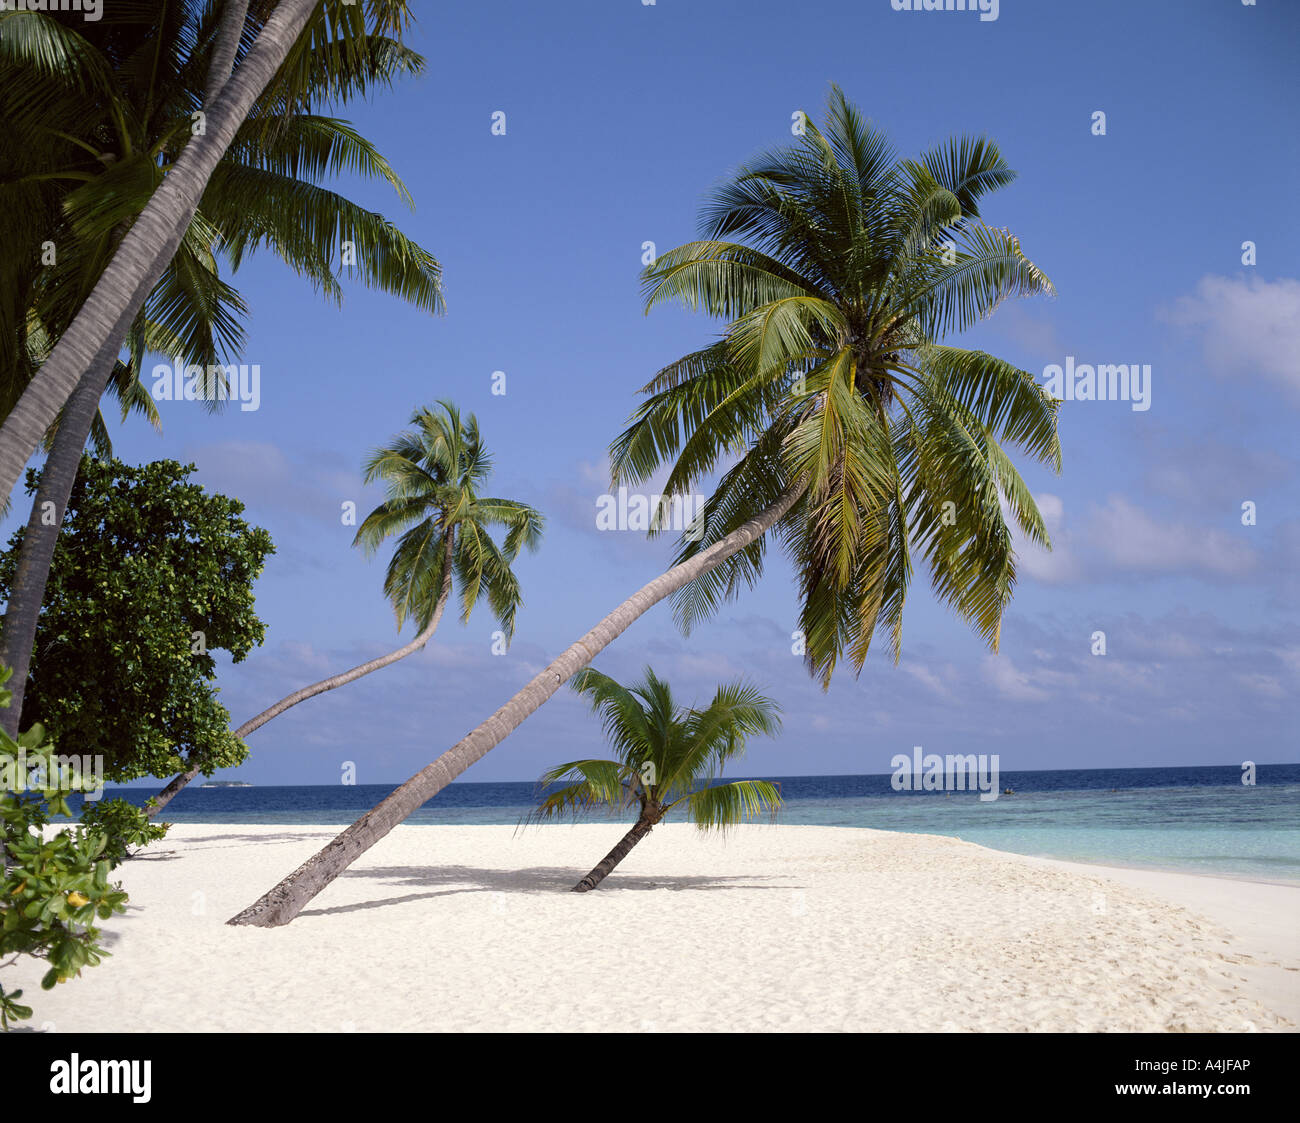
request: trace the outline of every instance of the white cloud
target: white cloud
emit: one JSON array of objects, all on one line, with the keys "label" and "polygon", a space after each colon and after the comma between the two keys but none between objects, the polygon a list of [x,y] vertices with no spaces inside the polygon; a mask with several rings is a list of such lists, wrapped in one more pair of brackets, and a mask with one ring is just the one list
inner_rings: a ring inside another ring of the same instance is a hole
[{"label": "white cloud", "polygon": [[1084,575],[1084,569],[1074,549],[1070,533],[1065,527],[1064,502],[1059,496],[1046,492],[1038,494],[1035,499],[1052,544],[1050,551],[1027,540],[1007,512],[1009,525],[1013,527],[1014,544],[1021,573],[1044,584],[1062,584],[1080,580]]},{"label": "white cloud", "polygon": [[363,488],[359,472],[347,469],[337,454],[320,451],[309,455],[296,453],[292,460],[280,447],[270,443],[253,441],[227,441],[187,446],[182,457],[197,463],[197,479],[209,489],[238,498],[252,511],[278,512],[337,521],[344,500],[357,501],[359,518],[367,514],[366,497],[376,498],[380,493],[376,487]]},{"label": "white cloud", "polygon": [[1190,636],[1171,630],[1150,635],[1139,633],[1128,635],[1125,642],[1127,650],[1164,659],[1192,659],[1201,657],[1205,650]]},{"label": "white cloud", "polygon": [[745,672],[724,655],[717,652],[684,652],[675,660],[675,668],[678,673],[708,685],[710,694],[716,688],[715,684],[723,680],[742,677]]},{"label": "white cloud", "polygon": [[1117,568],[1138,571],[1206,573],[1223,576],[1239,576],[1251,570],[1256,562],[1253,552],[1242,542],[1221,531],[1162,522],[1121,496],[1111,495],[1104,508],[1094,512],[1088,522],[1087,538],[1100,554]]},{"label": "white cloud", "polygon": [[1300,675],[1300,647],[1293,646],[1284,648],[1278,651],[1279,658],[1288,671],[1296,675]]},{"label": "white cloud", "polygon": [[1243,500],[1287,482],[1295,473],[1295,464],[1270,449],[1234,446],[1202,436],[1194,438],[1163,442],[1155,453],[1159,458],[1145,471],[1144,488],[1175,499],[1181,507],[1214,516],[1229,510],[1238,516]]},{"label": "white cloud", "polygon": [[1219,377],[1262,375],[1278,383],[1300,400],[1300,280],[1284,277],[1270,283],[1257,277],[1231,278],[1209,275],[1201,278],[1193,295],[1180,298],[1168,318],[1174,323],[1201,333],[1205,358],[1211,372]]},{"label": "white cloud", "polygon": [[1288,694],[1275,677],[1260,673],[1245,673],[1234,675],[1234,680],[1244,688],[1269,698],[1286,698]]},{"label": "white cloud", "polygon": [[575,473],[580,484],[597,490],[599,494],[609,490],[611,470],[610,459],[606,457],[602,462],[597,463],[583,459],[578,461]]},{"label": "white cloud", "polygon": [[1252,548],[1226,531],[1161,520],[1122,495],[1110,495],[1102,507],[1093,506],[1078,528],[1066,529],[1064,506],[1059,497],[1044,492],[1037,501],[1053,544],[1051,553],[1031,543],[1016,530],[1014,542],[1022,575],[1050,585],[1109,579],[1123,573],[1164,574],[1189,574],[1240,577],[1255,570],[1257,559]]},{"label": "white cloud", "polygon": [[987,681],[1004,697],[1017,701],[1047,701],[1050,697],[1050,693],[1034,684],[1032,676],[1017,670],[1007,655],[984,657],[982,666]]},{"label": "white cloud", "polygon": [[992,322],[993,327],[1014,344],[1036,359],[1057,361],[1066,351],[1054,322],[1041,317],[1050,314],[1050,310],[1042,309],[1032,312],[1022,305],[1010,303],[1001,308]]},{"label": "white cloud", "polygon": [[904,660],[899,664],[898,669],[912,677],[940,697],[948,698],[952,695],[940,677],[924,665]]}]

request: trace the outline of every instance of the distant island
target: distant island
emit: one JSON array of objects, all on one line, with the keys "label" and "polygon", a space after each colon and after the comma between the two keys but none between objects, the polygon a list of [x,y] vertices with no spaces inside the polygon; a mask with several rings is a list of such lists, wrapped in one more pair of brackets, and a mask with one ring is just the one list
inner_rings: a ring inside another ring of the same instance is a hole
[{"label": "distant island", "polygon": [[200,786],[207,788],[209,787],[222,788],[234,788],[253,787],[251,783],[243,781],[207,781]]}]

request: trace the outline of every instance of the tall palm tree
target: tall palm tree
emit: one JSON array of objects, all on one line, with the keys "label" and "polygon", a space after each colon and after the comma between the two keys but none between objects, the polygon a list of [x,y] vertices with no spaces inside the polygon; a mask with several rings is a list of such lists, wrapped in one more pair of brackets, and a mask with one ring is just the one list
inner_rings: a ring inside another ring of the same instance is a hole
[{"label": "tall palm tree", "polygon": [[[410,17],[405,0],[374,0],[362,5],[339,0],[213,0],[184,7],[204,11],[208,32],[203,45],[216,39],[204,85],[205,129],[186,135],[183,150],[117,247],[111,261],[44,364],[0,426],[0,494],[9,496],[42,436],[87,372],[110,366],[139,311],[190,225],[209,179],[259,97],[270,87],[286,104],[298,104],[323,76],[332,83],[334,92],[357,87],[350,73],[372,52],[372,36],[400,35]],[[81,69],[82,48],[73,35],[29,21],[17,28],[19,38],[31,38],[45,68],[68,72],[93,93],[94,68]],[[39,103],[41,83],[23,76],[21,92],[33,91],[34,105]],[[0,21],[25,20],[36,12],[0,13]],[[6,68],[6,81],[19,81]]]},{"label": "tall palm tree", "polygon": [[827,683],[841,652],[860,670],[874,631],[884,628],[897,656],[913,551],[926,562],[936,591],[994,647],[1015,579],[1015,559],[1001,501],[1032,541],[1048,544],[1042,518],[1003,446],[1008,444],[1059,470],[1056,404],[1027,373],[998,358],[940,342],[989,315],[1009,296],[1052,292],[1048,278],[1022,253],[1017,237],[981,222],[979,201],[1015,175],[989,139],[954,139],[914,160],[898,160],[887,139],[833,88],[824,126],[742,168],[716,191],[704,212],[702,238],[664,254],[645,273],[648,307],[674,298],[726,321],[722,339],[669,365],[644,390],[650,395],[611,450],[615,481],[642,481],[663,462],[672,463],[667,487],[655,489],[675,495],[719,468],[726,470],[706,507],[703,537],[683,542],[676,564],[616,608],[483,723],[394,792],[230,923],[283,925],[362,852],[494,747],[651,606],[677,593],[678,619],[688,626],[761,575],[768,531],[775,528],[796,563],[809,667]]},{"label": "tall palm tree", "polygon": [[[399,632],[409,617],[419,629],[414,639],[393,651],[291,693],[237,728],[234,735],[241,740],[300,702],[353,681],[422,649],[435,633],[454,584],[459,586],[462,622],[467,622],[480,596],[485,597],[507,639],[512,637],[523,594],[511,566],[521,550],[538,548],[545,520],[538,510],[516,500],[484,497],[479,491],[491,474],[491,459],[483,444],[475,415],[463,419],[454,404],[440,400],[436,409],[418,408],[410,420],[414,426],[372,455],[365,466],[366,483],[384,480],[388,498],[362,522],[353,541],[372,553],[392,536],[401,534],[387,569],[383,590],[393,605]],[[148,814],[154,816],[201,771],[196,767],[174,777],[156,799]],[[495,527],[505,530],[500,547],[490,534]]]},{"label": "tall palm tree", "polygon": [[700,830],[724,829],[765,812],[775,815],[782,802],[777,787],[768,781],[752,780],[712,783],[728,762],[743,754],[748,735],[771,735],[780,729],[779,706],[742,681],[719,687],[711,703],[703,709],[678,707],[669,686],[647,667],[643,681],[629,689],[590,667],[573,678],[572,687],[589,698],[619,759],[586,759],[560,765],[544,773],[538,784],[542,789],[558,783],[564,786],[543,795],[529,820],[537,822],[581,814],[602,806],[614,812],[637,808],[636,822],[619,842],[572,890],[579,893],[594,889],[659,822],[680,805]]},{"label": "tall palm tree", "polygon": [[[58,251],[55,263],[34,273],[26,290],[2,294],[13,302],[28,299],[48,338],[57,338],[75,318],[136,215],[147,207],[159,179],[180,160],[212,69],[209,59],[220,42],[207,6],[165,5],[148,14],[110,9],[101,22],[72,28],[71,17],[22,12],[24,23],[0,16],[0,51],[13,60],[18,78],[0,97],[29,136],[0,194],[55,210],[55,226],[20,225],[25,241],[51,240]],[[351,171],[390,183],[409,206],[411,196],[386,160],[344,121],[307,111],[312,99],[353,95],[421,69],[423,60],[393,40],[375,36],[367,52],[339,70],[313,64],[310,80],[272,83],[227,148],[174,255],[138,313],[126,342],[136,374],[146,349],[166,343],[176,358],[208,369],[241,348],[243,302],[217,271],[219,257],[235,268],[254,250],[265,245],[335,300],[341,299],[340,271],[434,311],[441,309],[440,269],[434,258],[383,218],[315,182],[323,177]],[[116,370],[136,401],[141,390],[113,354],[86,371],[60,417],[29,520],[0,644],[0,660],[14,667],[13,690],[19,704],[60,520],[106,385]],[[65,71],[45,65],[52,41],[62,45],[73,60]],[[30,113],[30,73],[47,92],[38,115]],[[356,247],[356,264],[338,269],[335,255],[344,240]],[[0,372],[12,385],[22,379],[18,363]],[[0,717],[15,733],[20,704]],[[88,112],[81,88],[91,82],[97,96]]]}]

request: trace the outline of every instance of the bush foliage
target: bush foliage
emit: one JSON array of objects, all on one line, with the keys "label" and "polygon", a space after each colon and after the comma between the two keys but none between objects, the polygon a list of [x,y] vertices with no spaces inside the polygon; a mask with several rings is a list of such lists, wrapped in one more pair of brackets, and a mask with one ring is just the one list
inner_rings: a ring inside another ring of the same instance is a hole
[{"label": "bush foliage", "polygon": [[[20,954],[43,959],[50,965],[40,983],[45,990],[76,976],[84,967],[97,965],[108,953],[100,946],[97,922],[124,911],[128,895],[108,880],[112,864],[106,856],[110,835],[99,828],[70,827],[46,837],[45,829],[54,815],[71,816],[67,796],[85,788],[81,777],[60,767],[55,749],[38,723],[14,740],[0,731],[0,773],[4,779],[4,790],[0,792],[0,830],[3,840],[3,876],[0,880],[0,966],[11,964]],[[7,992],[0,985],[0,1026],[7,1030],[11,1022],[32,1016],[31,1008],[20,1003],[22,990]],[[33,791],[27,784],[35,769],[39,769],[42,785]],[[0,705],[8,706],[11,693],[0,685]],[[9,680],[11,669],[0,669],[0,684]]]}]

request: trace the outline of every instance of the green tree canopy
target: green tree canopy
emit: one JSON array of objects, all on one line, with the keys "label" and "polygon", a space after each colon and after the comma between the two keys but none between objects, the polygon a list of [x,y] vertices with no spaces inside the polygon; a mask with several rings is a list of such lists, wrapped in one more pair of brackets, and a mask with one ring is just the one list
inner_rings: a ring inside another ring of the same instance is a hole
[{"label": "green tree canopy", "polygon": [[[205,774],[241,763],[248,749],[230,732],[228,711],[217,701],[215,650],[226,650],[237,663],[264,638],[265,627],[254,611],[253,585],[273,547],[269,533],[242,520],[243,504],[188,481],[196,466],[165,460],[140,466],[85,458],[74,488],[56,550],[32,662],[31,684],[24,699],[22,726],[39,718],[57,742],[81,753],[104,754],[106,779],[120,782],[148,775],[164,777],[197,764]],[[0,595],[7,599],[24,530],[18,531],[0,558]],[[37,475],[29,470],[26,488],[35,491]]]}]

